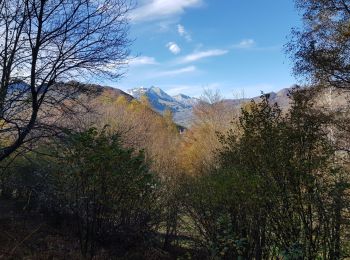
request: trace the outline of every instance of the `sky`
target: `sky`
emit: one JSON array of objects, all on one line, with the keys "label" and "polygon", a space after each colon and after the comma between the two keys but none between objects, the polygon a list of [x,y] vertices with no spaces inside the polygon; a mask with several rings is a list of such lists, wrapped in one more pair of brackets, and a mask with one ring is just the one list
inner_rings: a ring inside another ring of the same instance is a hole
[{"label": "sky", "polygon": [[291,29],[300,26],[301,22],[292,0],[143,0],[139,0],[137,6],[130,14],[130,38],[134,40],[132,44],[129,64],[123,77],[117,82],[108,82],[106,84],[125,90],[137,87],[159,87],[171,95],[182,93],[191,96],[199,97],[205,89],[219,90],[224,97],[229,98],[258,96],[262,91],[266,93],[292,86],[296,81],[292,75],[292,62],[285,53],[283,47],[290,37]]}]

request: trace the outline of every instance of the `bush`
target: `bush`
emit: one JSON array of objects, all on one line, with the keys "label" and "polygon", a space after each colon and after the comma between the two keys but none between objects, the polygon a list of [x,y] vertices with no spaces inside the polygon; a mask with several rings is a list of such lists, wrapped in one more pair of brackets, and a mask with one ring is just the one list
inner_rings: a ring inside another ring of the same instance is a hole
[{"label": "bush", "polygon": [[105,131],[99,132],[95,129],[91,129],[85,132],[70,135],[66,143],[60,146],[58,154],[62,168],[56,175],[61,205],[60,212],[74,216],[79,235],[82,253],[93,255],[96,247],[96,242],[107,242],[116,236],[122,236],[124,242],[137,237],[138,239],[152,231],[155,224],[153,216],[157,212],[156,205],[153,201],[156,197],[157,182],[155,177],[149,170],[145,162],[143,153],[123,148],[118,135],[107,135]]},{"label": "bush", "polygon": [[160,211],[157,206],[159,184],[155,175],[151,173],[148,166],[145,162],[143,152],[124,148],[121,143],[119,135],[115,134],[110,135],[103,130],[90,129],[80,133],[70,133],[58,142],[39,148],[34,152],[29,153],[24,157],[17,159],[3,180],[3,185],[9,195],[15,193],[17,201],[21,201],[27,209],[40,210],[51,223],[62,227],[62,223],[70,227],[72,232],[78,235],[82,254],[93,256],[96,252],[97,246],[105,245],[118,250],[113,254],[123,254],[128,251],[130,246],[137,247],[139,251],[146,245],[144,241],[153,241],[155,231],[160,220]]}]

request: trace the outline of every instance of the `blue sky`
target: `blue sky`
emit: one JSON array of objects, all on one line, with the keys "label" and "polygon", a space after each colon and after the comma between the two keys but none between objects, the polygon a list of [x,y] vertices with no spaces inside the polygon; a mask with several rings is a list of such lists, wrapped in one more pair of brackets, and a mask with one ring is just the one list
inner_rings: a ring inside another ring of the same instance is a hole
[{"label": "blue sky", "polygon": [[283,46],[287,41],[292,27],[300,27],[300,18],[294,8],[293,0],[143,0],[139,0],[137,8],[130,13],[131,22],[130,33],[131,38],[135,40],[131,48],[131,60],[123,78],[116,82],[108,82],[108,84],[125,90],[130,88],[143,86],[145,87],[156,86],[161,88],[170,94],[183,93],[192,96],[200,96],[204,88],[217,89],[227,98],[243,95],[249,97],[259,95],[261,91],[267,92],[274,91],[290,86],[296,82],[291,73],[291,62],[283,50]]}]

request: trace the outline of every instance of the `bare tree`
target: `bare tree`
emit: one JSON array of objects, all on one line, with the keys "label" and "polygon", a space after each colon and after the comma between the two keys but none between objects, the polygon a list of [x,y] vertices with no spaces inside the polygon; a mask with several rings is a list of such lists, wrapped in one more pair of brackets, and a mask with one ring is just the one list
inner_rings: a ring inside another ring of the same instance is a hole
[{"label": "bare tree", "polygon": [[125,0],[0,0],[0,147],[0,161],[6,158],[19,148],[22,144],[30,139],[34,129],[40,129],[39,117],[44,115],[48,118],[53,115],[47,112],[59,104],[63,104],[67,97],[77,95],[73,85],[62,84],[74,79],[78,79],[93,77],[108,77],[114,80],[120,76],[120,67],[128,55],[129,41],[127,37],[128,27],[127,13],[130,9],[130,4]]}]

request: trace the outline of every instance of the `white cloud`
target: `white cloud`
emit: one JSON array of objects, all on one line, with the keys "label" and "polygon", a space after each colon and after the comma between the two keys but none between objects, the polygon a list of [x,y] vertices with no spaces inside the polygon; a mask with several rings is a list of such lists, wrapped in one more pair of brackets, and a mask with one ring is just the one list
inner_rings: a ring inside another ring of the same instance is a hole
[{"label": "white cloud", "polygon": [[252,39],[243,39],[245,40],[241,40],[238,44],[236,44],[231,47],[238,49],[247,49],[253,47],[255,45],[255,41]]},{"label": "white cloud", "polygon": [[173,85],[165,86],[166,88],[166,92],[171,95],[176,95],[180,93],[191,96],[192,97],[199,97],[203,94],[204,90],[209,90],[207,89],[214,90],[219,90],[222,84],[214,82],[214,83],[207,84],[209,83],[204,84],[190,85]]},{"label": "white cloud", "polygon": [[184,13],[186,8],[196,7],[202,4],[203,0],[147,0],[132,12],[131,11],[130,19],[135,22],[146,21],[157,20],[167,18]]},{"label": "white cloud", "polygon": [[177,26],[177,30],[180,36],[185,38],[187,41],[191,41],[192,39],[190,33],[186,31],[185,27],[183,25],[179,24]]},{"label": "white cloud", "polygon": [[181,52],[181,48],[174,42],[169,42],[166,46],[169,50],[171,52],[176,55],[180,53]]},{"label": "white cloud", "polygon": [[144,56],[140,56],[138,57],[133,57],[129,58],[129,60],[128,64],[133,66],[150,65],[154,65],[158,64],[154,57]]},{"label": "white cloud", "polygon": [[212,50],[197,52],[190,54],[180,59],[180,63],[187,63],[197,61],[205,58],[224,55],[228,53],[228,50],[216,49],[212,49]]},{"label": "white cloud", "polygon": [[179,94],[183,92],[188,92],[188,90],[189,90],[194,86],[181,85],[183,86],[172,86],[171,88],[167,89],[167,93],[170,95],[175,95]]},{"label": "white cloud", "polygon": [[177,29],[178,27],[178,33],[181,35],[179,36],[184,36],[186,32],[186,31],[183,25],[179,24],[178,23]]},{"label": "white cloud", "polygon": [[260,51],[278,51],[282,52],[283,50],[283,45],[273,45],[275,46],[256,47],[255,46],[253,50]]},{"label": "white cloud", "polygon": [[185,74],[197,71],[197,68],[194,66],[190,66],[182,68],[173,70],[161,71],[155,74],[156,77],[173,76],[182,75],[180,74]]}]

